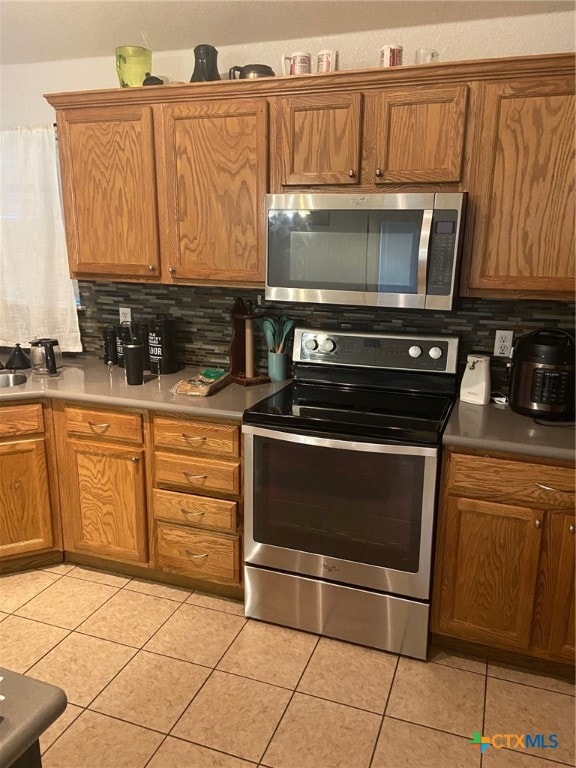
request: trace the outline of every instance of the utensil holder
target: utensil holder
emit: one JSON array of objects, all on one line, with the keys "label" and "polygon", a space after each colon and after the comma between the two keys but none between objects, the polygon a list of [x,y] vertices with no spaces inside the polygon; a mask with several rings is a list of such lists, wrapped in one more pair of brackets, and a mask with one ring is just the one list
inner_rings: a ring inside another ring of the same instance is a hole
[{"label": "utensil holder", "polygon": [[276,352],[268,351],[268,375],[271,381],[281,381],[287,378],[287,366],[288,354],[281,352]]}]

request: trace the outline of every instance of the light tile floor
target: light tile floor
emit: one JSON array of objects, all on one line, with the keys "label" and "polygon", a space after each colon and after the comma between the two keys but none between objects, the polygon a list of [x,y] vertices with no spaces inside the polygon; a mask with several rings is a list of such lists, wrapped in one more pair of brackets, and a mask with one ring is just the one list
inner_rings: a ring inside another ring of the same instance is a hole
[{"label": "light tile floor", "polygon": [[[61,686],[70,700],[66,711],[41,737],[44,768],[321,768],[552,768],[556,765],[574,765],[575,688],[570,682],[470,657],[435,651],[427,663],[246,619],[241,604],[181,589],[69,565],[61,565],[0,578],[0,666]],[[530,749],[487,749],[481,757],[479,746],[468,743],[474,734],[558,734],[558,748]]]}]

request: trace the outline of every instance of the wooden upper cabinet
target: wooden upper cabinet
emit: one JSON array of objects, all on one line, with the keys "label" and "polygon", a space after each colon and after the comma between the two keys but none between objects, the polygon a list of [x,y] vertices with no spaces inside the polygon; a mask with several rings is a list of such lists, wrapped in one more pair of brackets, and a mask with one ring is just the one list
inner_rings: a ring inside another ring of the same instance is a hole
[{"label": "wooden upper cabinet", "polygon": [[470,288],[517,295],[523,292],[562,293],[573,297],[575,241],[574,212],[576,206],[575,185],[575,116],[574,77],[550,77],[544,78],[522,78],[505,82],[482,84],[484,107],[475,144],[476,162],[472,184],[476,222],[473,237]]},{"label": "wooden upper cabinet", "polygon": [[155,107],[162,125],[158,182],[164,277],[168,282],[189,281],[202,281],[254,283],[263,281],[264,272],[264,254],[258,231],[267,185],[268,130],[267,125],[267,103],[264,98],[182,103]]},{"label": "wooden upper cabinet", "polygon": [[459,182],[462,174],[468,89],[467,85],[447,86],[433,86],[386,90],[366,96],[366,111],[364,161],[364,174],[366,183],[384,184],[391,183],[426,183]]},{"label": "wooden upper cabinet", "polygon": [[159,251],[156,200],[154,143],[151,106],[122,106],[66,109],[58,112],[58,124],[64,211],[71,275],[76,276],[102,276],[159,279]]},{"label": "wooden upper cabinet", "polygon": [[278,98],[273,105],[277,125],[278,151],[281,158],[281,185],[343,185],[358,184],[360,180],[361,115],[362,97],[360,93],[331,93]]}]

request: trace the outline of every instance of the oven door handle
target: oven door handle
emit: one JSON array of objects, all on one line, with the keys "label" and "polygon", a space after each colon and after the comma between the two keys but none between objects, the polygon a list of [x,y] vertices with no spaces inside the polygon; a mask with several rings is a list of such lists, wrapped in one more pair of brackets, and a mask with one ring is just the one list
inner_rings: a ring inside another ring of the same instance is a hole
[{"label": "oven door handle", "polygon": [[352,450],[360,452],[389,454],[430,457],[436,457],[439,451],[438,447],[399,444],[382,442],[378,443],[356,441],[352,438],[330,438],[282,431],[244,424],[241,430],[249,441],[254,436],[286,442],[312,446],[325,447],[333,449]]}]

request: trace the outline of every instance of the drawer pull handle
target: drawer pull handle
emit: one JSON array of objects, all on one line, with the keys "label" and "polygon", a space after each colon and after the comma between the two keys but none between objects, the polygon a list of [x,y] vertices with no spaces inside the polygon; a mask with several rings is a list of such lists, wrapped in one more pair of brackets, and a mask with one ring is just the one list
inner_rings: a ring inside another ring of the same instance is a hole
[{"label": "drawer pull handle", "polygon": [[182,437],[187,440],[192,441],[205,441],[207,438],[204,436],[197,436],[187,435],[186,433],[182,433]]},{"label": "drawer pull handle", "polygon": [[185,516],[190,517],[202,517],[206,514],[205,513],[204,511],[190,511],[183,508],[181,508],[181,511]]},{"label": "drawer pull handle", "polygon": [[570,534],[575,534],[576,530],[576,526],[573,524],[571,524],[568,529]]},{"label": "drawer pull handle", "polygon": [[208,553],[200,554],[195,554],[191,551],[189,550],[185,550],[186,555],[190,557],[192,559],[203,559],[208,557]]},{"label": "drawer pull handle", "polygon": [[184,472],[182,473],[187,480],[190,481],[194,480],[207,479],[208,475],[206,474],[192,474],[186,471],[182,471]]},{"label": "drawer pull handle", "polygon": [[537,529],[540,529],[542,526],[542,521],[538,519],[536,520],[535,520],[534,524]]},{"label": "drawer pull handle", "polygon": [[90,421],[87,422],[90,428],[94,429],[98,429],[105,430],[109,428],[111,426],[110,423],[103,423],[97,424]]},{"label": "drawer pull handle", "polygon": [[562,490],[551,487],[540,483],[536,483],[537,486],[542,489],[547,491],[559,493],[575,494],[576,492],[576,491],[568,490]]}]

